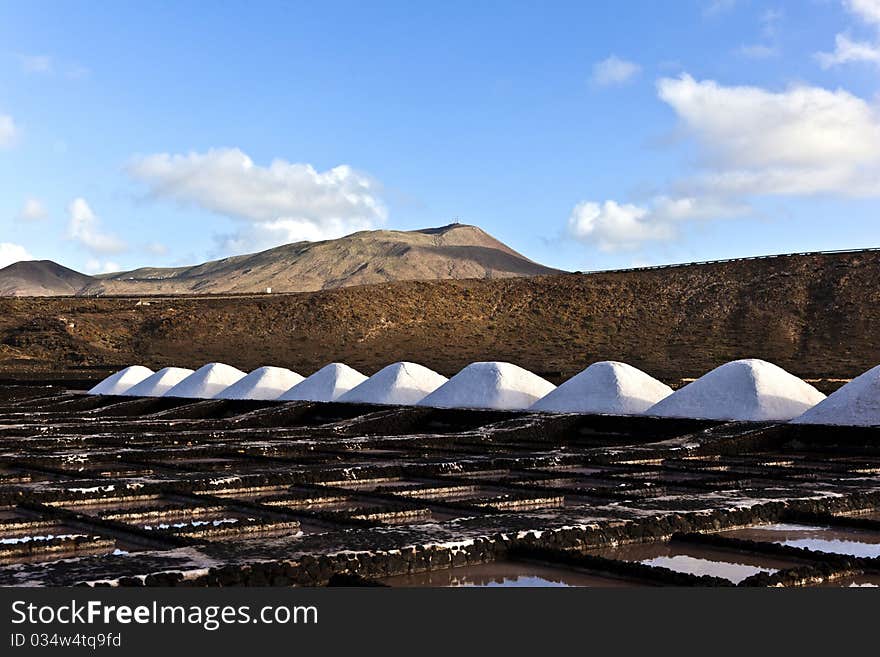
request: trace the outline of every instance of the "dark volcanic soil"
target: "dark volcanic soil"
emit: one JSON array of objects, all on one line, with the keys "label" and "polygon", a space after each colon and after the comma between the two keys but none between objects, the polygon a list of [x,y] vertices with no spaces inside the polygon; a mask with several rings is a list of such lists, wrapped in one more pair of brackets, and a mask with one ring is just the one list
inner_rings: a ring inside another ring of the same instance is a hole
[{"label": "dark volcanic soil", "polygon": [[598,359],[623,360],[673,384],[737,357],[765,358],[804,378],[847,379],[880,362],[880,252],[853,253],[792,256],[642,271],[558,275],[535,278],[392,283],[300,294],[229,297],[25,298],[0,298],[0,378],[35,377],[98,378],[108,370],[137,362],[154,368],[169,365],[195,367],[216,359],[246,369],[266,364],[288,367],[307,375],[329,361],[343,361],[369,374],[393,360],[416,360],[449,376],[473,360],[509,360],[559,382]]}]

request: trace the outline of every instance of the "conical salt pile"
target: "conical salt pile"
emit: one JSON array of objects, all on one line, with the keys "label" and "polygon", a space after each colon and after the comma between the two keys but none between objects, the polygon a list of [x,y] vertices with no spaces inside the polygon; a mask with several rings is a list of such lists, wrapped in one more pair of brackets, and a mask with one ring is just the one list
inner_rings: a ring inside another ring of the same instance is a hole
[{"label": "conical salt pile", "polygon": [[132,387],[153,374],[152,370],[143,366],[135,365],[123,369],[106,378],[88,391],[88,394],[97,395],[121,395]]},{"label": "conical salt pile", "polygon": [[880,366],[876,366],[847,383],[815,406],[793,420],[794,423],[857,426],[880,426]]},{"label": "conical salt pile", "polygon": [[127,396],[158,397],[163,395],[174,386],[192,374],[193,370],[185,368],[167,367],[158,371],[123,393]]},{"label": "conical salt pile", "polygon": [[747,359],[726,363],[673,393],[646,411],[647,415],[742,421],[767,421],[790,420],[825,399],[824,395],[812,386],[775,365],[759,359]]},{"label": "conical salt pile", "polygon": [[603,361],[594,363],[535,403],[530,410],[547,412],[630,415],[640,414],[673,392],[671,388],[642,371],[625,363],[610,361]]},{"label": "conical salt pile", "polygon": [[164,396],[203,399],[210,399],[245,376],[245,373],[231,366],[221,363],[210,363],[197,370],[191,375],[167,391]]},{"label": "conical salt pile", "polygon": [[277,399],[288,401],[296,400],[329,402],[334,401],[347,392],[367,380],[367,377],[354,369],[342,363],[330,363],[288,390]]},{"label": "conical salt pile", "polygon": [[536,401],[554,390],[554,385],[529,371],[510,363],[502,362],[477,362],[467,366],[454,376],[446,383],[421,401],[419,405],[442,408],[472,408],[505,409],[511,410],[528,408]]},{"label": "conical salt pile", "polygon": [[265,366],[254,370],[224,390],[214,396],[218,399],[240,399],[263,400],[275,400],[293,386],[304,380],[302,376],[286,368]]},{"label": "conical salt pile", "polygon": [[419,364],[408,362],[398,362],[384,368],[362,383],[338,398],[339,402],[384,404],[391,405],[413,405],[448,381],[445,377]]}]

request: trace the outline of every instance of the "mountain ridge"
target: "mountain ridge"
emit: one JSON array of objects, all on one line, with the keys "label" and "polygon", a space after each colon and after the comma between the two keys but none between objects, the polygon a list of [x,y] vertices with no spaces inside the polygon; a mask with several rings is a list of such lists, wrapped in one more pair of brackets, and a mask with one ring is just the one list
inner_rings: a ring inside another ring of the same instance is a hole
[{"label": "mountain ridge", "polygon": [[[501,278],[561,273],[556,269],[544,266],[525,257],[476,226],[464,224],[450,224],[445,226],[409,231],[382,230],[357,232],[337,239],[314,242],[296,242],[253,253],[233,256],[184,267],[143,267],[128,271],[88,276],[49,261],[18,262],[0,271],[0,296],[94,296],[117,295],[257,293],[270,291],[284,293],[314,291],[359,285],[409,280],[430,280],[476,278]],[[63,277],[54,272],[59,268],[71,273]]]},{"label": "mountain ridge", "polygon": [[0,269],[0,296],[71,296],[91,282],[92,277],[81,273],[49,260],[32,260],[13,263],[4,268]]}]

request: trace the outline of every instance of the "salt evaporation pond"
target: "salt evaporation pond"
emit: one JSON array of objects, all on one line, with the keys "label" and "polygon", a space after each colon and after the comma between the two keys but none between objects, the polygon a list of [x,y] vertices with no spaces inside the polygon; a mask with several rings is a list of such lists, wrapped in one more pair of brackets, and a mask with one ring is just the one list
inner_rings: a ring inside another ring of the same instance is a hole
[{"label": "salt evaporation pond", "polygon": [[502,561],[403,575],[392,576],[382,580],[383,584],[393,587],[626,587],[635,586],[634,582],[590,572],[547,565],[521,562],[506,562]]},{"label": "salt evaporation pond", "polygon": [[446,382],[447,378],[419,364],[408,362],[398,362],[384,368],[362,383],[338,398],[339,402],[384,404],[389,405],[414,405]]},{"label": "salt evaporation pond", "polygon": [[709,576],[722,578],[736,584],[751,576],[761,573],[772,574],[781,570],[796,567],[803,564],[787,557],[777,557],[727,550],[720,548],[669,541],[665,542],[636,543],[595,549],[586,553],[606,558],[640,563],[644,565],[664,568],[677,572],[698,576]]},{"label": "salt evaporation pond", "polygon": [[171,367],[166,367],[156,372],[131,388],[121,394],[128,396],[155,397],[162,396],[173,387],[192,374],[193,370],[185,368]]},{"label": "salt evaporation pond", "polygon": [[216,399],[263,400],[275,400],[295,385],[303,381],[304,377],[288,369],[279,367],[265,366],[256,369],[215,395]]},{"label": "salt evaporation pond", "polygon": [[825,399],[825,395],[804,381],[773,364],[759,359],[747,359],[729,362],[713,370],[673,393],[647,410],[645,414],[655,416],[744,421],[787,421],[799,415]]},{"label": "salt evaporation pond", "polygon": [[802,548],[823,552],[847,555],[862,558],[880,558],[880,532],[867,531],[847,528],[778,523],[767,525],[758,525],[719,532],[719,536],[762,542],[771,542],[786,546]]},{"label": "salt evaporation pond", "polygon": [[529,408],[536,401],[556,389],[553,384],[525,369],[510,363],[502,362],[479,362],[470,364],[421,401],[418,405],[440,408],[478,408],[508,410],[520,410]]},{"label": "salt evaporation pond", "polygon": [[793,423],[831,425],[864,426],[880,426],[880,366],[876,366],[847,383],[818,404],[793,420]]},{"label": "salt evaporation pond", "polygon": [[210,399],[245,376],[245,373],[231,366],[221,363],[209,363],[200,368],[188,377],[167,391],[164,396],[203,399]]},{"label": "salt evaporation pond", "polygon": [[113,374],[102,381],[89,390],[87,394],[96,395],[121,395],[134,386],[154,374],[152,370],[146,367],[138,365],[134,365],[123,369]]},{"label": "salt evaporation pond", "polygon": [[366,376],[354,369],[342,363],[331,363],[295,385],[281,395],[278,399],[285,401],[294,401],[298,400],[324,402],[336,401],[341,396],[367,380]]},{"label": "salt evaporation pond", "polygon": [[625,363],[612,361],[602,361],[591,365],[536,402],[529,410],[546,412],[631,415],[640,414],[674,392],[670,387],[640,370]]}]

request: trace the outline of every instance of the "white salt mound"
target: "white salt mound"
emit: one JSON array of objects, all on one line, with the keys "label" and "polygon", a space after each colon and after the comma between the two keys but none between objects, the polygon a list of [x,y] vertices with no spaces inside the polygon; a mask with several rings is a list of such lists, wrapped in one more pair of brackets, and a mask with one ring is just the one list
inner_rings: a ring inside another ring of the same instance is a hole
[{"label": "white salt mound", "polygon": [[510,363],[502,362],[478,362],[468,365],[442,386],[422,400],[419,405],[442,408],[478,408],[514,410],[527,408],[556,388],[553,384],[529,371]]},{"label": "white salt mound", "polygon": [[288,401],[296,400],[330,402],[335,401],[342,395],[367,380],[367,377],[356,370],[342,363],[330,363],[285,392],[277,399]]},{"label": "white salt mound", "polygon": [[164,395],[167,391],[193,373],[193,370],[185,368],[167,367],[158,371],[123,393],[127,396],[156,397]]},{"label": "white salt mound", "polygon": [[135,365],[123,369],[113,374],[102,381],[89,390],[87,394],[98,395],[120,395],[153,374],[152,370],[143,366]]},{"label": "white salt mound", "polygon": [[210,399],[245,376],[245,373],[231,366],[220,363],[209,363],[199,369],[166,392],[164,396],[203,399]]},{"label": "white salt mound", "polygon": [[297,373],[285,368],[266,366],[254,370],[214,396],[218,399],[241,399],[264,400],[275,400],[293,386],[305,379]]},{"label": "white salt mound", "polygon": [[880,366],[876,366],[841,387],[815,406],[793,420],[793,423],[859,426],[880,426]]},{"label": "white salt mound", "polygon": [[767,421],[790,420],[825,399],[824,395],[812,386],[775,365],[759,359],[747,359],[726,363],[673,393],[646,411],[646,415],[673,417],[750,421]]},{"label": "white salt mound", "polygon": [[648,408],[673,393],[671,388],[642,371],[625,363],[610,361],[595,362],[581,372],[565,382],[533,405],[530,410],[546,412],[632,415],[644,413]]},{"label": "white salt mound", "polygon": [[414,405],[445,383],[447,378],[419,364],[407,362],[398,362],[384,368],[337,399],[341,402],[398,405]]}]

